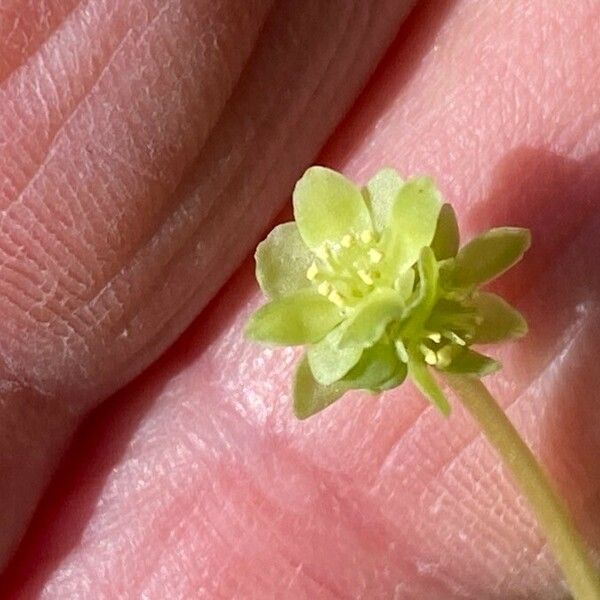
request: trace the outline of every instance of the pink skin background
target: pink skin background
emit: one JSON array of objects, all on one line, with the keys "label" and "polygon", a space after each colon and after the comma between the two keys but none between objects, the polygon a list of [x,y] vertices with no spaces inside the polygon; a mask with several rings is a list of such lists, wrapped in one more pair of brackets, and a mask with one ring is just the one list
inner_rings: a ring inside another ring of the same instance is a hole
[{"label": "pink skin background", "polygon": [[567,595],[547,546],[518,490],[460,406],[444,421],[409,384],[377,397],[354,392],[314,419],[297,423],[290,411],[289,382],[299,351],[261,347],[245,342],[241,333],[248,314],[263,301],[253,278],[252,248],[275,221],[289,218],[289,191],[305,167],[314,162],[335,167],[361,183],[382,166],[392,165],[405,175],[430,173],[456,208],[466,238],[485,227],[508,224],[530,227],[535,244],[523,263],[496,285],[528,318],[532,332],[526,340],[496,350],[506,368],[487,382],[560,486],[590,544],[600,550],[600,378],[597,345],[600,334],[600,78],[600,6],[598,2],[451,0],[424,1],[405,19],[413,3],[390,0],[137,0],[5,0],[0,10],[0,561],[5,567],[0,586],[5,598],[429,598],[563,598]]}]

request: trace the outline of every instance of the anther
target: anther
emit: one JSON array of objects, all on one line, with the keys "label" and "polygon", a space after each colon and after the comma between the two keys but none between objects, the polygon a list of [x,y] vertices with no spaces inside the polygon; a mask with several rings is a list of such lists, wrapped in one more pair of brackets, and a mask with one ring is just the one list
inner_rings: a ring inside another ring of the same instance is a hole
[{"label": "anther", "polygon": [[365,284],[370,286],[374,284],[372,277],[365,270],[361,269],[357,271],[358,275]]},{"label": "anther", "polygon": [[436,343],[440,343],[441,339],[441,334],[439,333],[432,333],[427,336],[430,340],[431,340]]},{"label": "anther", "polygon": [[328,296],[331,291],[331,286],[329,282],[325,281],[323,281],[318,285],[317,289],[318,293],[324,296]]},{"label": "anther", "polygon": [[318,267],[314,261],[313,261],[311,265],[309,267],[306,273],[306,276],[309,281],[314,281],[317,275],[319,270]]},{"label": "anther", "polygon": [[344,302],[342,297],[341,296],[337,291],[338,290],[333,290],[327,297],[332,303],[339,307],[343,307],[344,306]]},{"label": "anther", "polygon": [[437,364],[437,357],[436,353],[425,345],[421,345],[420,348],[424,356],[424,359],[426,363],[433,366]]},{"label": "anther", "polygon": [[377,264],[382,260],[383,256],[383,254],[378,250],[374,248],[370,248],[368,252],[368,255],[370,259],[373,264]]},{"label": "anther", "polygon": [[466,346],[466,341],[460,337],[455,333],[451,331],[447,331],[449,332],[445,332],[446,337],[447,337],[451,340],[457,344],[461,346]]},{"label": "anther", "polygon": [[452,347],[448,345],[440,349],[437,353],[437,358],[438,366],[443,369],[447,367],[451,364],[452,358]]},{"label": "anther", "polygon": [[349,234],[347,234],[342,237],[341,241],[341,245],[345,248],[350,248],[352,244],[353,240],[352,236]]},{"label": "anther", "polygon": [[371,230],[363,230],[360,234],[360,238],[363,243],[367,244],[373,241],[373,234]]},{"label": "anther", "polygon": [[325,261],[329,258],[330,251],[328,246],[324,244],[324,245],[317,247],[314,251],[315,255],[322,260]]}]

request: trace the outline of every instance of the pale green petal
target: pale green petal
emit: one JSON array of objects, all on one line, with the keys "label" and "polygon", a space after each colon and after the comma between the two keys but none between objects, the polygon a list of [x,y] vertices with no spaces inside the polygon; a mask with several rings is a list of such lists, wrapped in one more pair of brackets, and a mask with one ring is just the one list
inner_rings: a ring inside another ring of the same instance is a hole
[{"label": "pale green petal", "polygon": [[296,185],[293,194],[294,215],[300,233],[308,248],[315,249],[326,241],[339,241],[345,235],[353,232],[358,233],[372,228],[369,211],[358,188],[339,173],[323,167],[317,166],[308,169]]},{"label": "pale green petal", "polygon": [[394,289],[397,290],[399,296],[405,301],[409,298],[413,292],[416,276],[415,270],[411,268],[400,274],[396,279],[394,283]]},{"label": "pale green petal", "polygon": [[424,247],[420,254],[418,265],[419,276],[418,291],[416,297],[408,307],[403,318],[403,324],[400,331],[402,337],[409,338],[420,332],[429,318],[437,300],[438,294],[438,266],[432,250],[428,247]]},{"label": "pale green petal", "polygon": [[258,246],[255,253],[256,267],[256,277],[261,288],[267,297],[276,298],[288,295],[311,285],[305,274],[314,257],[303,241],[294,221],[276,226]]},{"label": "pale green petal", "polygon": [[458,225],[455,212],[451,205],[446,203],[441,208],[439,215],[435,233],[431,243],[431,247],[437,259],[442,260],[456,256],[459,249],[460,238]]},{"label": "pale green petal", "polygon": [[401,318],[405,308],[405,304],[397,291],[387,288],[381,288],[373,291],[356,309],[344,325],[345,330],[339,342],[340,348],[357,347],[364,348],[372,345],[380,339],[389,323],[393,320]]},{"label": "pale green petal", "polygon": [[337,381],[347,374],[350,369],[356,365],[360,358],[362,353],[362,347],[354,346],[343,348],[338,347],[341,338],[345,330],[345,323],[342,323],[328,334],[325,338],[310,347],[307,352],[307,358],[312,372],[316,380],[323,385],[329,385]]},{"label": "pale green petal", "polygon": [[330,386],[325,386],[318,383],[313,376],[306,357],[303,357],[298,366],[295,374],[293,386],[294,411],[297,418],[301,419],[305,419],[324,409],[342,396],[348,388],[342,384],[334,384]]},{"label": "pale green petal", "polygon": [[454,373],[471,375],[482,377],[498,371],[501,367],[500,363],[497,361],[466,347],[454,346],[451,361],[449,365],[444,367],[443,370]]},{"label": "pale green petal", "polygon": [[304,290],[292,295],[273,300],[260,308],[251,316],[247,324],[245,333],[248,338],[255,341],[286,345],[297,345],[318,342],[341,321],[342,317],[337,307],[325,298],[310,290]]},{"label": "pale green petal", "polygon": [[386,257],[386,267],[396,273],[402,272],[414,264],[418,259],[421,249],[431,243],[436,229],[439,214],[442,205],[439,192],[431,180],[427,178],[416,178],[406,182],[399,192],[393,206],[391,219],[388,228],[384,233],[384,253]]},{"label": "pale green petal", "polygon": [[437,384],[420,355],[411,351],[408,364],[408,373],[410,377],[419,390],[446,416],[450,414],[450,406],[444,394]]},{"label": "pale green petal", "polygon": [[524,253],[530,246],[530,232],[526,229],[514,227],[502,227],[489,230],[473,239],[460,250],[455,259],[451,264],[451,283],[457,287],[467,287],[484,283],[493,279],[503,273],[520,260]]},{"label": "pale green petal", "polygon": [[404,182],[393,168],[384,168],[377,172],[369,181],[363,191],[366,202],[370,210],[374,226],[377,231],[381,232],[389,224],[393,204]]},{"label": "pale green petal", "polygon": [[329,385],[322,385],[314,378],[306,356],[300,361],[295,375],[293,392],[294,396],[294,409],[296,416],[300,419],[304,419],[322,410],[334,402],[350,389],[363,389],[374,392],[384,391],[400,385],[406,376],[407,366],[399,361],[392,345],[380,343],[366,350],[358,363],[344,378]]},{"label": "pale green petal", "polygon": [[521,314],[500,297],[492,293],[480,292],[474,296],[473,303],[477,311],[478,316],[482,318],[482,322],[476,327],[472,343],[491,343],[514,339],[524,336],[528,330],[527,323]]},{"label": "pale green petal", "polygon": [[380,391],[383,386],[388,386],[392,380],[401,380],[405,374],[405,365],[399,361],[393,344],[389,342],[380,342],[369,348],[364,351],[360,360],[356,365],[342,380],[348,388],[355,389],[363,389],[375,392]]}]

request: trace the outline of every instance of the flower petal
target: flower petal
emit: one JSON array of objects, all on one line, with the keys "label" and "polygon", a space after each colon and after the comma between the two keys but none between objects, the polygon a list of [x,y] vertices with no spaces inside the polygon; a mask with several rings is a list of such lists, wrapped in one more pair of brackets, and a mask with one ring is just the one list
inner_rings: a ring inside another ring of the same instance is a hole
[{"label": "flower petal", "polygon": [[446,203],[441,207],[434,236],[431,245],[437,260],[442,260],[456,256],[459,249],[460,239],[459,228],[454,210],[451,205]]},{"label": "flower petal", "polygon": [[395,170],[391,168],[384,168],[377,172],[369,181],[363,190],[363,195],[369,208],[374,226],[377,232],[381,232],[389,223],[394,202],[399,192],[403,185],[403,181]]},{"label": "flower petal", "polygon": [[438,295],[438,266],[435,257],[431,248],[426,246],[421,251],[418,264],[419,279],[417,295],[407,308],[403,317],[403,324],[400,331],[402,337],[409,338],[419,333],[423,328],[430,316],[435,305]]},{"label": "flower petal", "polygon": [[294,222],[288,222],[277,226],[270,232],[266,239],[259,244],[255,252],[256,268],[256,277],[261,288],[268,298],[277,298],[291,294],[301,289],[309,287],[310,283],[306,276],[306,272],[314,257],[304,243]]},{"label": "flower petal", "polygon": [[521,314],[500,297],[492,293],[480,292],[473,297],[473,302],[478,316],[484,320],[476,326],[474,335],[471,343],[491,343],[514,339],[524,336],[528,330],[527,323]]},{"label": "flower petal", "polygon": [[387,326],[392,320],[401,318],[406,305],[397,291],[387,288],[381,288],[373,291],[356,309],[354,313],[350,316],[345,324],[344,331],[339,342],[339,348],[359,347],[363,348],[371,346],[381,338]]},{"label": "flower petal", "polygon": [[402,272],[412,266],[418,259],[421,249],[431,243],[436,229],[438,218],[442,205],[439,192],[431,180],[427,178],[414,178],[404,184],[395,199],[389,224],[384,233],[384,252],[386,256],[386,265],[396,273]]},{"label": "flower petal", "polygon": [[312,249],[319,247],[323,242],[340,240],[344,235],[354,232],[358,233],[372,228],[369,211],[359,190],[356,186],[340,174],[327,168],[316,166],[308,169],[296,185],[293,194],[294,215],[301,235],[307,246]]},{"label": "flower petal", "polygon": [[393,288],[397,290],[399,296],[406,302],[413,292],[415,283],[416,275],[415,270],[411,268],[402,273],[397,277]]},{"label": "flower petal", "polygon": [[442,370],[454,373],[472,375],[478,377],[482,377],[498,371],[501,367],[499,362],[491,358],[477,352],[469,348],[458,346],[453,346],[452,349],[451,361],[448,366],[445,366]]},{"label": "flower petal", "polygon": [[294,413],[298,419],[305,419],[319,412],[337,400],[347,391],[347,387],[343,384],[338,383],[328,386],[321,385],[314,378],[305,355],[298,365],[295,375],[293,385]]},{"label": "flower petal", "polygon": [[448,416],[450,412],[450,406],[444,394],[437,384],[426,365],[418,353],[414,352],[409,352],[408,374],[418,389],[441,411],[443,415]]},{"label": "flower petal", "polygon": [[503,273],[521,259],[525,251],[529,248],[531,239],[530,233],[527,229],[515,227],[502,227],[489,230],[473,239],[458,252],[455,260],[449,263],[451,285],[458,287],[467,287],[482,284],[495,278]]},{"label": "flower petal", "polygon": [[385,344],[381,343],[367,349],[358,363],[344,378],[330,385],[322,385],[314,378],[306,356],[299,363],[295,376],[293,389],[295,414],[300,419],[304,419],[322,410],[337,400],[347,391],[351,389],[364,389],[374,392],[382,391],[400,385],[406,376],[407,368],[405,364],[399,361],[392,344]]},{"label": "flower petal", "polygon": [[346,375],[356,364],[359,360],[362,354],[362,347],[358,346],[351,346],[344,348],[337,347],[345,330],[345,323],[342,323],[328,334],[325,338],[310,347],[307,352],[307,357],[311,371],[318,382],[323,385],[329,385],[337,381]]},{"label": "flower petal", "polygon": [[356,365],[341,381],[351,389],[363,389],[376,392],[389,388],[390,383],[403,380],[406,375],[406,365],[399,360],[393,344],[389,342],[379,342],[364,351],[360,360]]},{"label": "flower petal", "polygon": [[334,327],[342,321],[342,316],[336,306],[324,297],[311,290],[303,290],[292,295],[273,300],[260,308],[251,316],[247,324],[245,333],[248,338],[255,341],[286,345],[297,345],[318,342]]}]

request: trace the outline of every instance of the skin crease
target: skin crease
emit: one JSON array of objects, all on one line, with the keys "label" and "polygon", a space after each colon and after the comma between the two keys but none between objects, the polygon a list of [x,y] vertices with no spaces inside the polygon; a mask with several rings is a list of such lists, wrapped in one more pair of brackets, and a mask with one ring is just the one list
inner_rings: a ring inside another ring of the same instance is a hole
[{"label": "skin crease", "polygon": [[[351,394],[316,418],[298,424],[290,414],[289,379],[298,352],[259,347],[243,341],[240,331],[249,312],[261,302],[248,260],[185,334],[152,368],[89,417],[70,449],[2,586],[10,597],[289,598],[565,598],[566,594],[549,552],[523,500],[489,448],[457,404],[450,420],[444,420],[408,385],[379,397]],[[524,262],[497,287],[528,316],[532,334],[524,341],[497,351],[506,369],[487,381],[565,493],[590,543],[600,550],[600,473],[598,465],[600,414],[595,392],[600,383],[595,346],[600,329],[597,198],[600,192],[600,116],[597,72],[599,6],[593,1],[570,5],[539,1],[499,3],[461,0],[425,4],[401,30],[383,65],[318,160],[362,181],[386,163],[406,174],[430,173],[456,207],[466,237],[486,227],[508,223],[532,228],[534,245]],[[259,226],[266,228],[270,215],[257,209],[243,220],[209,220],[231,265],[238,255],[224,241],[233,237],[253,243]],[[253,159],[270,174],[286,168],[274,153]],[[250,207],[242,192],[231,201],[238,209]],[[173,279],[191,277],[184,269],[174,272]],[[288,177],[301,174],[298,160]],[[233,117],[225,132],[238,130]],[[284,189],[284,176],[272,189]],[[291,127],[283,121],[277,135]]]},{"label": "skin crease", "polygon": [[98,0],[76,3],[34,1],[3,4],[0,15],[0,115],[0,463],[1,496],[0,564],[5,565],[70,435],[81,417],[158,357],[200,311],[246,255],[268,220],[272,219],[299,171],[310,161],[357,94],[395,34],[411,3],[380,0],[366,7],[359,2],[310,0],[299,7],[294,1],[234,0]]}]

